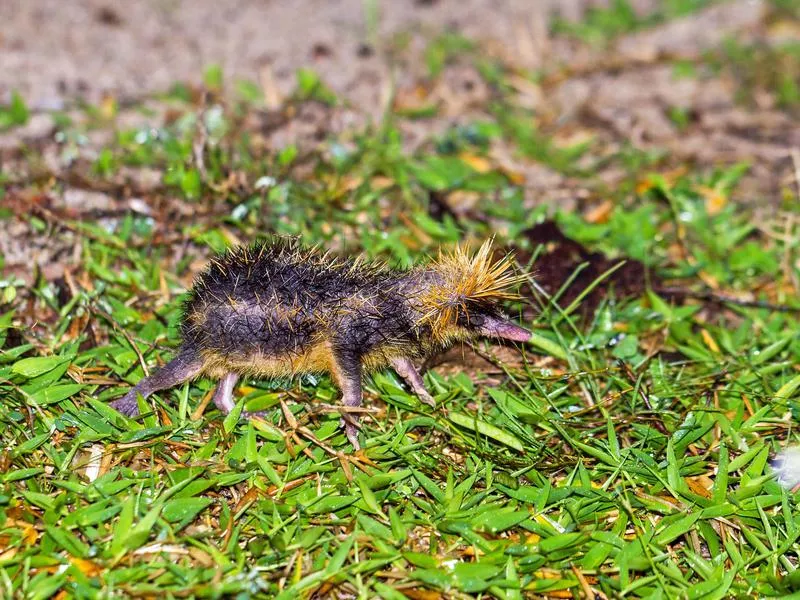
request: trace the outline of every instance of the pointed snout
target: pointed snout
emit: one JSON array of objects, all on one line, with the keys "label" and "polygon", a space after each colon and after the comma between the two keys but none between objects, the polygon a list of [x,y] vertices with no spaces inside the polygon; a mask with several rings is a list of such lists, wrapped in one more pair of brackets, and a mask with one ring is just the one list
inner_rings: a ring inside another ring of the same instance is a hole
[{"label": "pointed snout", "polygon": [[490,316],[487,316],[479,329],[480,334],[488,337],[492,337],[504,339],[512,341],[523,342],[529,341],[532,335],[530,331],[508,320]]}]

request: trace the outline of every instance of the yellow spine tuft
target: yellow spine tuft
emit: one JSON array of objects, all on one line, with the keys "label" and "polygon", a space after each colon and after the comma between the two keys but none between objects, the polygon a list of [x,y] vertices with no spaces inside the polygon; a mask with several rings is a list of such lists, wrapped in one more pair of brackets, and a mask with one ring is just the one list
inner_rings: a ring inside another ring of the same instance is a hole
[{"label": "yellow spine tuft", "polygon": [[421,299],[426,312],[422,320],[430,325],[436,338],[445,336],[447,331],[458,323],[459,316],[463,316],[469,321],[470,310],[482,305],[489,305],[500,301],[518,299],[519,295],[510,289],[526,280],[525,275],[514,273],[512,255],[507,255],[496,261],[492,260],[493,237],[482,244],[475,253],[470,253],[468,246],[457,245],[455,249],[449,252],[440,252],[438,257],[429,268],[440,275],[442,282],[432,286]]}]

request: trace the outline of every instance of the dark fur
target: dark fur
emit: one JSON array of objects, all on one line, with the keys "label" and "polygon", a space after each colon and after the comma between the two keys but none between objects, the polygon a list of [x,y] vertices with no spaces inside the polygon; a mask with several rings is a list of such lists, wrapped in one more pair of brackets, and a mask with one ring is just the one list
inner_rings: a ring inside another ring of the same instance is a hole
[{"label": "dark fur", "polygon": [[[415,327],[416,312],[408,306],[406,272],[391,270],[380,265],[359,263],[352,259],[334,259],[318,251],[301,247],[296,240],[280,238],[275,241],[232,250],[211,264],[198,278],[185,306],[185,314],[202,313],[207,320],[199,327],[186,318],[181,326],[185,343],[193,347],[229,355],[251,356],[256,351],[268,356],[300,354],[322,336],[330,337],[335,348],[362,354],[382,345],[400,343],[414,356],[423,356],[424,328]],[[351,300],[363,296],[370,298],[370,305],[362,306]]]}]

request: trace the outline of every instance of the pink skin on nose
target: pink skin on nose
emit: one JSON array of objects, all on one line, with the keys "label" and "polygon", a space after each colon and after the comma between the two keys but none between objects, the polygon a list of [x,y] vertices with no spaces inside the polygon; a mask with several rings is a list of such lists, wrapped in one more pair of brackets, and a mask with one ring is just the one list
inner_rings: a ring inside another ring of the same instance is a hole
[{"label": "pink skin on nose", "polygon": [[531,336],[531,332],[524,328],[506,320],[493,317],[486,317],[484,322],[479,329],[480,333],[485,336],[500,338],[512,341],[523,342],[529,341]]}]

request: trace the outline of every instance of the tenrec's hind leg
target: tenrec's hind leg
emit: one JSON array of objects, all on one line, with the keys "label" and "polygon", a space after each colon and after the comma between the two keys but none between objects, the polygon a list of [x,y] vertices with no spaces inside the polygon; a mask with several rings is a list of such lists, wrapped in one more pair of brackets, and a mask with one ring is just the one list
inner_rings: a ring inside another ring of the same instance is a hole
[{"label": "tenrec's hind leg", "polygon": [[[342,403],[344,407],[357,408],[362,405],[362,396],[361,379],[362,367],[359,357],[348,353],[335,353],[333,357],[332,373],[335,380],[342,392]],[[355,450],[360,450],[360,445],[358,441],[359,414],[345,412],[342,417],[341,424],[344,428],[346,436]]]},{"label": "tenrec's hind leg", "polygon": [[204,366],[202,360],[192,349],[182,348],[174,359],[148,377],[141,380],[121,398],[111,403],[112,407],[126,416],[134,416],[139,413],[137,395],[140,394],[145,398],[157,391],[173,387],[197,376],[202,372]]}]

